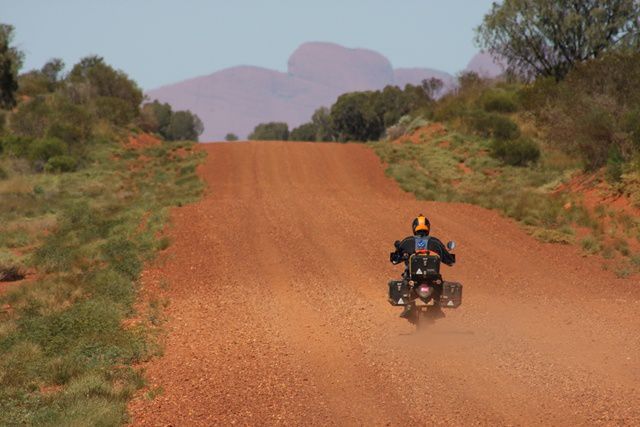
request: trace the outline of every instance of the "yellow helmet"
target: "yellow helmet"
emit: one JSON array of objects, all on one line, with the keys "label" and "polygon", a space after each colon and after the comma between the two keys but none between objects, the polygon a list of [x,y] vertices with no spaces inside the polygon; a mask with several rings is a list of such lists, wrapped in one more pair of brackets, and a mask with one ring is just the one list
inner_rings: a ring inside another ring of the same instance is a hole
[{"label": "yellow helmet", "polygon": [[423,232],[423,233],[428,235],[430,231],[430,223],[428,219],[422,214],[419,214],[413,221],[412,226],[413,234],[415,235],[419,232]]}]

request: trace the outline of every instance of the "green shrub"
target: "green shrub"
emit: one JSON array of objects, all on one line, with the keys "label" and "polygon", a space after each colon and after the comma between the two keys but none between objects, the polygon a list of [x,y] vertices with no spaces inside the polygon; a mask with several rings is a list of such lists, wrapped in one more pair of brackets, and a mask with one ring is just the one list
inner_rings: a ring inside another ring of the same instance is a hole
[{"label": "green shrub", "polygon": [[132,107],[129,103],[122,99],[111,97],[100,97],[95,100],[96,106],[96,110],[98,117],[106,120],[118,126],[124,126],[131,122],[137,116],[137,109]]},{"label": "green shrub", "polygon": [[630,250],[629,245],[627,240],[622,238],[616,238],[613,243],[615,250],[617,250],[621,255],[625,256],[629,256],[630,254]]},{"label": "green shrub", "polygon": [[71,156],[65,155],[61,155],[52,157],[48,160],[45,166],[45,172],[70,172],[75,170],[77,166],[77,160]]},{"label": "green shrub", "polygon": [[43,139],[39,139],[35,140],[29,145],[28,154],[29,159],[33,162],[41,162],[46,163],[49,159],[57,156],[61,156],[67,153],[68,147],[65,142],[57,138],[47,138]]},{"label": "green shrub", "polygon": [[9,124],[9,128],[15,135],[28,138],[41,138],[45,136],[47,129],[52,122],[52,110],[46,98],[41,95],[28,101],[21,102],[15,111],[10,115]]},{"label": "green shrub", "polygon": [[514,166],[525,166],[529,164],[537,162],[539,160],[541,153],[537,144],[530,139],[522,137],[515,140],[507,140],[495,139],[491,142],[490,151],[491,155],[507,164]]},{"label": "green shrub", "polygon": [[80,143],[85,143],[92,137],[96,120],[95,116],[90,111],[90,109],[83,105],[76,105],[68,99],[61,95],[56,95],[54,104],[53,121],[49,126],[46,133],[50,137],[55,137],[63,140],[72,146],[76,145]]},{"label": "green shrub", "polygon": [[481,102],[484,109],[489,112],[508,113],[512,113],[517,111],[518,107],[516,99],[516,94],[500,90],[494,90],[486,92],[482,97]]},{"label": "green shrub", "polygon": [[63,235],[54,234],[47,237],[43,245],[34,252],[32,260],[34,265],[38,267],[43,271],[49,273],[57,271],[69,271],[79,257],[78,249],[70,239]]},{"label": "green shrub", "polygon": [[227,141],[231,142],[236,141],[239,139],[237,135],[233,133],[227,133],[225,137],[225,141]]},{"label": "green shrub", "polygon": [[470,115],[471,124],[475,132],[484,137],[492,137],[501,140],[512,140],[518,138],[520,135],[520,130],[517,124],[507,117],[494,113],[488,113],[481,111],[476,111]]},{"label": "green shrub", "polygon": [[147,103],[142,106],[140,116],[140,126],[145,132],[159,133],[165,137],[173,112],[171,106],[167,103],[161,103],[157,100],[152,101],[154,102]]},{"label": "green shrub", "polygon": [[469,114],[469,109],[468,105],[464,100],[453,95],[449,95],[441,99],[436,105],[434,112],[434,120],[443,122],[466,116]]},{"label": "green shrub", "polygon": [[[540,124],[544,126],[550,140],[557,147],[581,160],[587,169],[594,170],[607,165],[611,148],[617,149],[628,162],[634,152],[640,151],[640,115],[637,111],[640,104],[640,55],[637,51],[630,53],[610,53],[600,58],[583,62],[572,70],[563,81],[556,83],[544,81],[534,83],[531,88],[525,91],[524,103],[531,107]],[[618,174],[617,166],[613,164],[611,172],[614,177]]]},{"label": "green shrub", "polygon": [[138,276],[142,267],[142,263],[138,255],[138,249],[135,244],[131,241],[121,237],[109,240],[102,247],[103,258],[111,265],[113,269],[119,273],[123,274],[132,280]]},{"label": "green shrub", "polygon": [[128,104],[132,110],[136,111],[143,100],[143,93],[136,83],[127,76],[124,72],[116,70],[106,63],[102,57],[96,56],[89,56],[81,59],[72,69],[67,79],[69,85],[82,88],[88,87],[91,95],[99,97],[104,97],[120,99]]},{"label": "green shrub", "polygon": [[493,130],[493,134],[494,138],[501,140],[512,140],[518,138],[520,135],[520,131],[518,125],[514,122],[508,118],[503,116],[493,115],[490,120],[491,126]]},{"label": "green shrub", "polygon": [[624,158],[617,147],[613,146],[610,148],[609,155],[607,160],[606,169],[606,177],[609,182],[614,183],[620,182],[623,174],[623,169],[625,162]]},{"label": "green shrub", "polygon": [[581,241],[581,245],[584,251],[590,254],[594,254],[600,252],[602,248],[602,246],[599,239],[593,236],[589,235]]},{"label": "green shrub", "polygon": [[563,244],[568,245],[573,243],[573,235],[567,233],[560,230],[539,228],[537,228],[532,232],[532,236],[539,240],[544,242],[549,243]]},{"label": "green shrub", "polygon": [[631,111],[626,114],[624,118],[624,129],[630,136],[635,150],[640,152],[640,106]]},{"label": "green shrub", "polygon": [[2,147],[1,151],[7,154],[17,157],[26,157],[32,140],[29,138],[22,137],[14,135],[9,135],[0,139],[0,144]]}]

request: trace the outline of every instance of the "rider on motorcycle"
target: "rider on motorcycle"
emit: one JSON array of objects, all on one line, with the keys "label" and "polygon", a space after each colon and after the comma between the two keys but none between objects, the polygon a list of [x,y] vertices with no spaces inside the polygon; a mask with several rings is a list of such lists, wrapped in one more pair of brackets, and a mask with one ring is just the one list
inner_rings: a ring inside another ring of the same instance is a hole
[{"label": "rider on motorcycle", "polygon": [[[416,253],[416,238],[419,237],[419,241],[423,242],[426,240],[426,247],[420,249],[434,252],[439,255],[442,263],[451,266],[455,263],[455,255],[451,254],[443,243],[438,239],[429,235],[431,226],[430,222],[424,215],[420,214],[413,220],[412,227],[413,235],[409,236],[395,244],[396,248],[396,252],[392,255],[391,262],[397,264],[404,261],[406,267],[402,276],[404,280],[409,280],[408,262],[410,255]],[[438,294],[433,299],[434,305],[428,309],[436,316],[439,317],[445,316],[440,307],[440,298]],[[411,316],[416,304],[412,301],[411,303],[406,305],[399,317],[408,318]]]}]

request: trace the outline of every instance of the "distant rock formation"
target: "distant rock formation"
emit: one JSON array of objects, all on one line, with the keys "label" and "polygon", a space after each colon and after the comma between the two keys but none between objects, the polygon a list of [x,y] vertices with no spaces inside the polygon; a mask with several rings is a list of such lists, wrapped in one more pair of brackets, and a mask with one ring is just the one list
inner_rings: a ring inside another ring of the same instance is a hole
[{"label": "distant rock formation", "polygon": [[242,138],[246,137],[259,122],[286,121],[291,128],[309,120],[316,108],[333,104],[339,95],[351,91],[380,89],[387,85],[419,84],[423,79],[434,77],[442,79],[447,89],[455,87],[455,78],[446,72],[424,68],[403,68],[394,70],[388,59],[376,52],[364,49],[352,49],[330,43],[311,42],[302,45],[289,57],[287,73],[253,66],[241,66],[225,69],[206,76],[194,78],[148,91],[148,98],[170,103],[174,109],[189,109],[202,119],[205,129],[200,141],[222,140],[228,132],[238,134]]},{"label": "distant rock formation", "polygon": [[348,49],[336,44],[313,42],[303,44],[293,52],[288,61],[288,71],[289,75],[323,85],[341,91],[345,89],[354,90],[366,90],[374,88],[381,88],[394,82],[394,71],[388,59],[376,52],[364,49]]},{"label": "distant rock formation", "polygon": [[472,71],[485,78],[493,78],[503,74],[506,67],[504,63],[498,59],[494,58],[491,54],[484,52],[480,52],[474,56],[466,67],[466,71]]}]

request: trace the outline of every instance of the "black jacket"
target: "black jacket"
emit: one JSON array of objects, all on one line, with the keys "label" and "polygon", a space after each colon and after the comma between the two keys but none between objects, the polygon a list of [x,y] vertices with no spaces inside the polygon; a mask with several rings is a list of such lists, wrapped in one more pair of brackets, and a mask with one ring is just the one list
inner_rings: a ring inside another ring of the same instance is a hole
[{"label": "black jacket", "polygon": [[[396,247],[396,252],[391,254],[391,261],[396,264],[403,260],[407,262],[409,256],[415,253],[415,236],[409,236],[402,240]],[[451,267],[455,262],[455,255],[450,253],[442,242],[437,238],[428,236],[427,250],[440,254],[441,262]],[[398,262],[394,262],[394,254],[395,256],[395,260]],[[406,258],[402,256],[406,254]],[[422,239],[427,239],[426,237]]]}]

